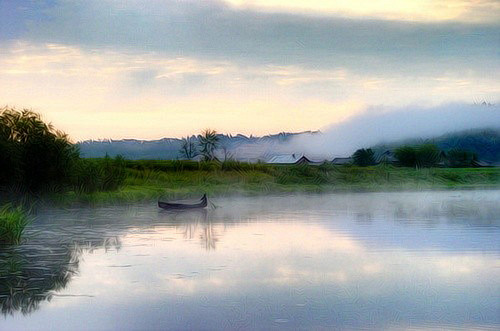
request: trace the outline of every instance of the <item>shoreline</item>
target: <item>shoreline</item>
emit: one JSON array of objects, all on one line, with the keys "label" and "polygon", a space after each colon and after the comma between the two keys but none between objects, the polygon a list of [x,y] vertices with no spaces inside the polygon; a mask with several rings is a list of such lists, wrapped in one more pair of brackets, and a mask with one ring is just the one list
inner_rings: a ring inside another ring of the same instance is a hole
[{"label": "shoreline", "polygon": [[[214,164],[199,164],[197,168],[185,169],[171,168],[175,163],[171,161],[156,161],[150,166],[144,161],[134,162],[128,161],[125,179],[118,189],[88,193],[69,191],[62,193],[42,194],[38,196],[20,196],[19,200],[29,206],[36,205],[49,205],[65,207],[91,205],[125,204],[130,203],[174,199],[196,198],[205,193],[211,197],[282,195],[292,194],[329,193],[388,192],[465,190],[493,190],[500,189],[500,168],[427,168],[415,169],[382,165],[367,167],[343,166],[273,166],[262,164],[255,165],[237,163],[234,168],[226,169]],[[159,170],[158,166],[166,167]]]}]

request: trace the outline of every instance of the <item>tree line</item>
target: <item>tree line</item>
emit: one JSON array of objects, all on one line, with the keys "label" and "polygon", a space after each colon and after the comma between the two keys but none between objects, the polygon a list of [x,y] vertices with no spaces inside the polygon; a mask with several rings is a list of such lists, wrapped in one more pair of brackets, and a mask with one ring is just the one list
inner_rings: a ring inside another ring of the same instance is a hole
[{"label": "tree line", "polygon": [[[472,167],[478,162],[476,153],[461,149],[453,149],[447,152],[442,151],[435,144],[423,144],[415,146],[402,146],[395,149],[393,155],[397,165],[405,167],[423,168],[434,167],[440,165],[451,167]],[[369,148],[367,149],[358,149],[352,156],[354,164],[360,166],[368,166],[378,164],[373,150]],[[381,162],[389,162],[382,158]]]},{"label": "tree line", "polygon": [[50,123],[45,123],[39,114],[27,109],[20,110],[3,106],[0,110],[0,193],[24,193],[59,192],[67,190],[87,193],[98,191],[115,189],[125,180],[125,173],[124,160],[120,157],[112,159],[108,157],[98,160],[89,160],[81,158],[78,147],[70,141],[69,137],[63,132],[54,128]]}]

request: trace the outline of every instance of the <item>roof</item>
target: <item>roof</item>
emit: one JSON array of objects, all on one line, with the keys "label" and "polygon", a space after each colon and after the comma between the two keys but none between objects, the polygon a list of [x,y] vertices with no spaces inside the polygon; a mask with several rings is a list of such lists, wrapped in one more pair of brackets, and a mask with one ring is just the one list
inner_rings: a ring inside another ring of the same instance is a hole
[{"label": "roof", "polygon": [[389,162],[393,163],[398,161],[398,160],[395,156],[394,152],[388,150],[379,155],[378,160],[378,162]]},{"label": "roof", "polygon": [[477,167],[494,167],[499,166],[498,161],[497,163],[485,161],[483,160],[473,160],[472,162],[472,166]]},{"label": "roof", "polygon": [[348,157],[344,158],[335,158],[331,161],[333,165],[334,164],[339,165],[349,164],[353,162],[353,158],[351,157]]},{"label": "roof", "polygon": [[305,163],[309,163],[311,162],[308,158],[303,155],[292,154],[290,155],[278,155],[273,157],[267,161],[267,163],[274,164],[292,164]]}]

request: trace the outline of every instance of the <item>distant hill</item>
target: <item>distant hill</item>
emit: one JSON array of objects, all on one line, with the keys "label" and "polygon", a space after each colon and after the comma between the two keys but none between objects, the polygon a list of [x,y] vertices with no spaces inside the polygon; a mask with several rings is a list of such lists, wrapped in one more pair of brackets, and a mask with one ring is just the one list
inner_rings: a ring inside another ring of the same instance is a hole
[{"label": "distant hill", "polygon": [[[78,143],[82,157],[90,158],[103,157],[107,154],[113,157],[117,155],[121,155],[128,159],[177,159],[180,157],[179,153],[182,143],[182,139],[172,138],[165,138],[157,140],[138,140],[134,139],[112,140],[89,140]],[[256,161],[260,159],[265,159],[283,150],[290,139],[299,135],[311,135],[318,134],[318,131],[308,131],[297,133],[282,133],[260,137],[250,136],[246,136],[241,134],[235,135],[218,135],[221,149],[219,149],[218,156],[224,158],[222,148],[226,150],[226,155],[239,160],[252,161]],[[198,136],[192,136],[197,145]]]},{"label": "distant hill", "polygon": [[[220,144],[217,156],[221,159],[228,157],[239,160],[253,162],[260,160],[267,160],[277,155],[297,153],[293,144],[288,144],[294,137],[320,135],[320,131],[308,131],[297,133],[282,133],[260,137],[240,135],[218,135]],[[179,151],[182,143],[182,139],[172,138],[164,138],[157,140],[137,140],[133,139],[113,140],[89,140],[78,143],[82,156],[90,158],[121,155],[128,159],[180,159]],[[500,129],[477,129],[451,133],[428,139],[413,139],[381,144],[372,147],[377,154],[382,153],[387,150],[392,150],[403,145],[416,145],[426,143],[436,144],[440,149],[447,151],[455,148],[459,148],[475,152],[481,160],[498,163],[500,159]],[[198,138],[193,136],[196,143]]]},{"label": "distant hill", "polygon": [[467,150],[476,153],[479,159],[491,162],[500,162],[500,129],[474,129],[446,134],[434,138],[424,139],[412,139],[386,144],[380,144],[371,148],[378,154],[388,150],[392,150],[403,145],[417,145],[427,143],[431,143],[437,145],[441,150],[448,151],[457,148]]}]

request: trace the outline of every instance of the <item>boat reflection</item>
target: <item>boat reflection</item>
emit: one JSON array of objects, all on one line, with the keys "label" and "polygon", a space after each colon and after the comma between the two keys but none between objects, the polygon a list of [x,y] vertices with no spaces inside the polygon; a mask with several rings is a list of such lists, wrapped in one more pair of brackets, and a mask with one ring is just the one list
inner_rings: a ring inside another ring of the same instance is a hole
[{"label": "boat reflection", "polygon": [[202,247],[208,251],[216,249],[216,245],[222,233],[216,229],[216,224],[213,220],[213,210],[199,209],[193,210],[176,210],[172,211],[160,210],[160,219],[168,223],[176,225],[176,229],[181,227],[184,239],[192,240],[198,237],[201,243]]}]

